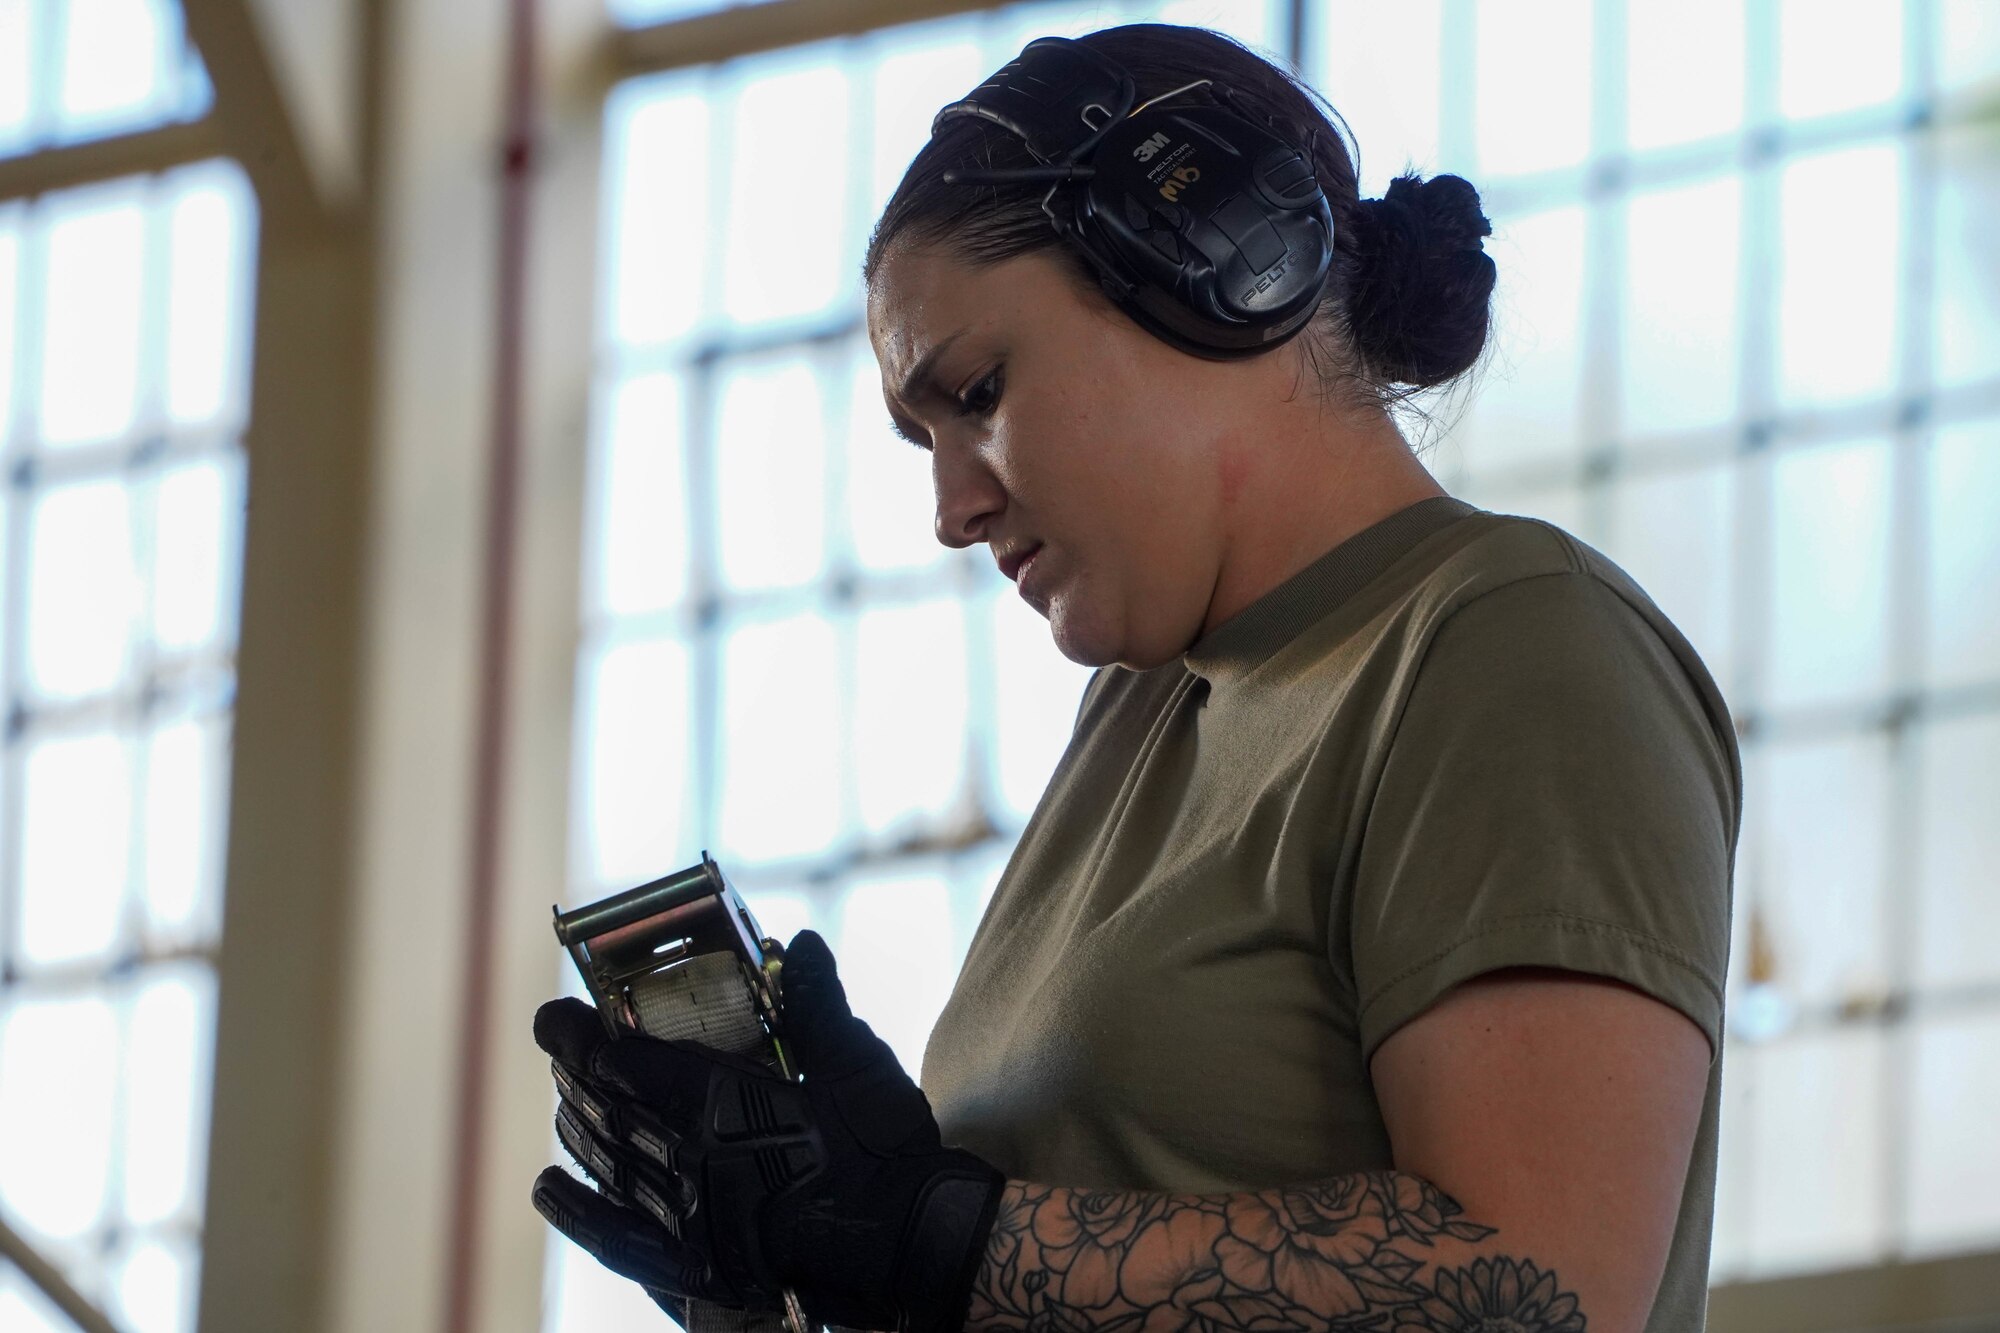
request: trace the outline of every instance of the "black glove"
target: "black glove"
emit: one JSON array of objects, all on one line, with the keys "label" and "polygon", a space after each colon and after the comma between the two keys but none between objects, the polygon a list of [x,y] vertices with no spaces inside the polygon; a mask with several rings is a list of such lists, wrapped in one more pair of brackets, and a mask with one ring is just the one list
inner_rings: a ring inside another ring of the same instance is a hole
[{"label": "black glove", "polygon": [[967,1150],[944,1147],[927,1100],[883,1041],[850,1010],[829,949],[816,932],[805,930],[786,948],[780,977],[782,1035],[804,1081],[792,1083],[754,1060],[683,1041],[664,1041],[628,1031],[612,1041],[594,1008],[577,999],[551,1001],[535,1017],[535,1040],[550,1056],[562,1097],[556,1128],[566,1147],[600,1187],[595,1193],[555,1166],[537,1179],[533,1200],[543,1216],[609,1268],[639,1282],[677,1319],[687,1297],[740,1309],[777,1309],[782,1287],[795,1291],[809,1316],[824,1323],[905,1333],[958,1333],[1005,1183],[1004,1174]]}]

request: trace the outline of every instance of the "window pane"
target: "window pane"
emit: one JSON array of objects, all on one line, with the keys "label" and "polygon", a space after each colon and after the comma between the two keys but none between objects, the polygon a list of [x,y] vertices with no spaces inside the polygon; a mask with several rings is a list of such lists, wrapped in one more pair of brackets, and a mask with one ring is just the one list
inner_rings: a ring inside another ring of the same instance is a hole
[{"label": "window pane", "polygon": [[[123,1211],[127,1222],[142,1225],[198,1215],[201,1185],[202,1129],[206,1122],[209,1051],[213,1020],[213,978],[206,967],[174,965],[149,969],[134,989],[128,1013],[123,1082],[127,1104],[142,1110],[124,1118]],[[141,1289],[170,1277],[169,1267],[150,1267],[139,1279]],[[163,1312],[171,1312],[177,1302],[167,1301]]]},{"label": "window pane", "polygon": [[145,929],[159,947],[185,947],[216,938],[220,932],[223,848],[228,796],[229,728],[226,717],[212,715],[173,718],[151,731],[145,763],[144,878],[140,893]]},{"label": "window pane", "polygon": [[1938,166],[1935,227],[1935,313],[1931,338],[1934,373],[1940,385],[1954,385],[1989,380],[2000,367],[2000,249],[1992,241],[1993,217],[2000,212],[2000,136],[1991,129],[1940,128],[1935,135]]},{"label": "window pane", "polygon": [[1602,542],[1587,520],[1582,487],[1574,484],[1546,487],[1492,487],[1475,482],[1462,487],[1449,487],[1452,493],[1472,504],[1496,512],[1541,519],[1554,524],[1602,549]]},{"label": "window pane", "polygon": [[20,867],[21,953],[31,967],[106,956],[117,940],[128,872],[130,772],[125,740],[112,734],[98,733],[77,738],[45,741],[30,748],[24,761],[24,819]]},{"label": "window pane", "polygon": [[934,599],[912,605],[870,608],[859,615],[855,705],[856,794],[863,826],[873,835],[939,823],[965,795],[966,738],[968,731],[966,632],[962,605],[957,599]]},{"label": "window pane", "polygon": [[709,254],[711,116],[699,77],[677,72],[624,84],[611,95],[606,107],[606,190],[610,244],[606,307],[613,336],[632,345],[658,343],[689,333],[706,314],[714,264],[698,258]]},{"label": "window pane", "polygon": [[109,1276],[114,1295],[110,1311],[133,1333],[186,1333],[194,1327],[199,1262],[193,1247],[180,1240],[161,1237],[136,1242],[114,1261]]},{"label": "window pane", "polygon": [[1880,1100],[1884,1034],[1874,1027],[1807,1033],[1758,1050],[1751,1111],[1755,1146],[1750,1156],[1752,1227],[1747,1257],[1758,1277],[1874,1261],[1887,1242],[1886,1222],[1877,1203],[1882,1196],[1884,1131]]},{"label": "window pane", "polygon": [[106,1198],[114,1118],[117,1031],[110,1005],[102,997],[87,997],[19,1001],[0,1009],[0,1195],[9,1216],[36,1233],[56,1238],[79,1237],[97,1222]]},{"label": "window pane", "polygon": [[166,384],[168,416],[176,422],[195,423],[223,420],[236,425],[247,418],[250,303],[252,279],[245,233],[254,223],[247,183],[237,168],[206,165],[183,174],[168,213],[170,258]]},{"label": "window pane", "polygon": [[722,693],[723,730],[719,861],[763,861],[826,851],[841,831],[843,819],[838,655],[833,627],[820,617],[803,615],[773,622],[748,624],[727,633],[723,650]]},{"label": "window pane", "polygon": [[0,1265],[0,1327],[12,1333],[74,1333],[74,1324],[65,1316],[17,1269],[10,1264]]},{"label": "window pane", "polygon": [[0,154],[17,154],[25,150],[137,130],[201,115],[212,104],[212,89],[197,55],[184,39],[178,0],[0,0]]},{"label": "window pane", "polygon": [[1224,33],[1267,56],[1283,60],[1283,53],[1277,49],[1283,38],[1279,5],[1272,0],[1165,0],[1157,6],[1157,22],[1210,28]]},{"label": "window pane", "polygon": [[1494,219],[1495,235],[1485,242],[1500,271],[1493,298],[1491,369],[1458,430],[1470,469],[1486,473],[1523,464],[1573,458],[1578,452],[1586,216],[1582,207],[1568,207],[1514,219]]},{"label": "window pane", "polygon": [[690,862],[689,775],[695,763],[689,717],[690,666],[685,645],[665,639],[611,645],[583,665],[578,716],[580,786],[575,799],[581,822],[580,870],[585,881],[607,890],[631,886]]},{"label": "window pane", "polygon": [[1926,653],[1931,683],[1942,687],[2000,680],[2000,528],[1992,519],[2000,505],[2000,421],[1989,421],[1938,431],[1930,443],[1927,468],[1928,550],[1926,621],[1930,630]]},{"label": "window pane", "polygon": [[689,512],[685,486],[684,380],[678,373],[658,372],[623,379],[610,388],[602,426],[603,440],[592,475],[592,551],[584,572],[594,602],[613,615],[644,613],[671,607],[687,593]]},{"label": "window pane", "polygon": [[[614,21],[626,26],[637,26],[674,20],[759,3],[768,3],[770,0],[606,0],[606,7]],[[646,1308],[649,1318],[658,1319],[658,1308],[648,1304]]]},{"label": "window pane", "polygon": [[1894,99],[1901,87],[1903,0],[1784,0],[1779,12],[1779,103],[1784,116],[1801,118],[1873,105]]},{"label": "window pane", "polygon": [[155,522],[153,634],[158,648],[169,652],[202,650],[233,639],[238,591],[236,574],[241,562],[235,543],[240,536],[243,503],[239,460],[231,454],[172,468],[159,475]]},{"label": "window pane", "polygon": [[1917,731],[1921,767],[1917,864],[1920,869],[1917,975],[1922,986],[1941,989],[1962,985],[1989,985],[2000,981],[2000,959],[1992,945],[2000,936],[2000,822],[1992,818],[2000,803],[2000,717],[1976,715],[1968,718],[1931,720]]},{"label": "window pane", "polygon": [[108,690],[122,679],[129,665],[132,632],[143,593],[133,552],[128,492],[120,482],[112,480],[49,489],[37,496],[31,516],[28,582],[28,674],[32,689],[47,699],[75,698]]},{"label": "window pane", "polygon": [[827,937],[852,1008],[894,1051],[902,1067],[916,1077],[930,1033],[955,981],[958,960],[950,951],[952,927],[949,889],[943,876],[933,870],[855,880],[842,899],[835,931]]},{"label": "window pane", "polygon": [[[837,301],[858,299],[858,278],[846,228],[826,221],[847,218],[850,183],[849,74],[830,60],[825,46],[758,58],[750,67],[756,71],[728,101],[727,121],[734,136],[729,149],[739,168],[730,172],[723,263],[724,305],[729,318],[741,326],[826,314]],[[798,207],[784,198],[772,175],[800,171],[799,164],[813,164],[801,179],[809,183],[810,211],[820,224],[801,227]]]},{"label": "window pane", "polygon": [[1025,603],[1010,585],[993,597],[994,674],[997,686],[996,740],[999,796],[1013,818],[1024,822],[1036,805],[1073,732],[1082,692],[1093,672],[1069,660],[1055,647],[1046,618]]},{"label": "window pane", "polygon": [[[1391,180],[1410,168],[1427,177],[1438,169],[1442,18],[1440,0],[1419,0],[1390,7],[1371,0],[1337,0],[1325,6],[1325,20],[1309,26],[1319,36],[1315,84],[1347,122],[1359,149],[1359,189],[1362,198],[1383,197]],[[1386,49],[1402,53],[1395,62],[1379,58]]]},{"label": "window pane", "polygon": [[1628,432],[1661,432],[1708,426],[1727,421],[1738,408],[1741,178],[1730,176],[1673,189],[1634,194],[1627,205],[1628,238],[1622,311],[1623,421]]},{"label": "window pane", "polygon": [[0,0],[0,154],[13,154],[25,145],[30,135],[34,74],[33,55],[40,24],[47,21],[43,8],[32,0]]},{"label": "window pane", "polygon": [[761,932],[787,946],[797,932],[810,928],[825,936],[826,932],[815,920],[811,899],[802,893],[777,890],[757,890],[743,889],[738,885],[743,897]]},{"label": "window pane", "polygon": [[892,431],[882,390],[880,368],[866,342],[853,348],[846,458],[846,507],[854,558],[867,571],[933,567],[942,561],[947,550],[935,537],[935,499],[930,458]]},{"label": "window pane", "polygon": [[1771,547],[1775,561],[1766,705],[1795,706],[1865,698],[1888,689],[1889,441],[1873,440],[1848,445],[1794,449],[1781,453],[1773,463],[1775,510]]},{"label": "window pane", "polygon": [[818,375],[811,355],[789,351],[738,359],[717,372],[716,469],[721,529],[721,565],[725,583],[733,590],[795,586],[819,576],[825,562],[825,472],[827,453],[827,421]]},{"label": "window pane", "polygon": [[168,42],[177,42],[178,9],[162,0],[65,0],[66,22],[62,38],[64,58],[61,85],[61,116],[68,132],[102,132],[115,127],[135,126],[158,117],[160,106],[171,94],[173,72]]},{"label": "window pane", "polygon": [[54,445],[100,440],[120,436],[132,426],[137,409],[144,282],[145,219],[134,184],[120,183],[76,193],[51,214],[46,241],[48,247],[39,432],[44,443]]},{"label": "window pane", "polygon": [[1932,26],[1939,92],[1957,92],[1991,77],[2000,67],[2000,9],[1987,0],[1932,0],[1937,14]]},{"label": "window pane", "polygon": [[1627,142],[1632,148],[1642,151],[1738,131],[1743,121],[1745,0],[1680,0],[1672,5],[1635,4],[1625,7],[1627,74]]},{"label": "window pane", "polygon": [[1760,896],[1777,961],[1777,983],[1796,1006],[1832,1006],[1849,999],[1880,1000],[1892,983],[1884,889],[1888,877],[1889,745],[1885,731],[1819,742],[1768,746]]},{"label": "window pane", "polygon": [[[667,1318],[638,1284],[606,1269],[594,1257],[550,1228],[552,1238],[545,1252],[545,1311],[543,1327],[547,1333],[605,1333],[609,1330],[635,1330],[659,1327]],[[551,1134],[548,1150],[549,1160],[567,1162],[567,1154]]]},{"label": "window pane", "polygon": [[[21,240],[20,209],[0,205],[0,454],[6,451],[15,420],[14,391],[21,274]],[[0,13],[4,13],[8,0],[0,0]],[[0,76],[0,88],[4,88],[5,78]]]},{"label": "window pane", "polygon": [[871,159],[866,191],[866,214],[870,228],[917,152],[928,142],[931,120],[940,107],[965,95],[990,73],[978,35],[978,17],[967,17],[888,30],[875,38],[879,55],[871,75]]},{"label": "window pane", "polygon": [[1882,395],[1889,391],[1899,308],[1900,216],[1903,205],[1903,147],[1881,143],[1798,158],[1781,170],[1780,347],[1781,398],[1789,406],[1814,406]]},{"label": "window pane", "polygon": [[1733,545],[1735,474],[1733,467],[1723,465],[1621,478],[1610,490],[1612,534],[1602,548],[1641,585],[1700,654],[1710,673],[1727,690],[1733,671],[1732,616],[1735,603]]},{"label": "window pane", "polygon": [[1750,1232],[1751,1155],[1755,1150],[1752,1091],[1757,1081],[1753,1072],[1762,1051],[1726,1037],[1722,1066],[1722,1085],[1718,1122],[1716,1175],[1710,1261],[1710,1285],[1736,1280],[1743,1273]]},{"label": "window pane", "polygon": [[1989,1011],[1942,1015],[1918,1021],[1913,1037],[1914,1068],[1908,1102],[1910,1159],[1906,1201],[1913,1257],[1987,1248],[2000,1239],[2000,1192],[1991,1187],[2000,1177],[2000,1140],[1991,1132],[1991,1109],[2000,1103],[2000,1014]]},{"label": "window pane", "polygon": [[1475,134],[1478,171],[1487,178],[1572,166],[1582,161],[1588,151],[1591,131],[1590,54],[1593,10],[1589,0],[1485,0],[1476,10]]}]

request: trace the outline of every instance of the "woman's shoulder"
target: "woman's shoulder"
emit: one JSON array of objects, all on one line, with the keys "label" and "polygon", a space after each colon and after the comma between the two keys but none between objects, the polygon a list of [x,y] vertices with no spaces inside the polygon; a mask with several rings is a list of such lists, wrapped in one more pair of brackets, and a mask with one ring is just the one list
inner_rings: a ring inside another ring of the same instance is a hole
[{"label": "woman's shoulder", "polygon": [[[1505,588],[1512,588],[1514,598],[1535,594],[1553,600],[1619,600],[1656,630],[1671,623],[1638,581],[1609,555],[1554,522],[1531,516],[1482,510],[1463,521],[1459,540],[1441,557],[1415,590],[1429,614],[1425,618],[1434,626],[1479,599]],[[1532,580],[1542,581],[1532,588],[1512,586]]]}]

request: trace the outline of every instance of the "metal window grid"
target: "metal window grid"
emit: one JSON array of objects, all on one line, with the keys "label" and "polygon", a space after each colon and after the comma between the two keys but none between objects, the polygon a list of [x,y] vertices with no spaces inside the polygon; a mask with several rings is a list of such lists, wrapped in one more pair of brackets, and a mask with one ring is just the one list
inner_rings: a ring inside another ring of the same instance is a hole
[{"label": "metal window grid", "polygon": [[[234,406],[208,422],[178,423],[168,420],[165,383],[167,231],[175,177],[151,175],[123,183],[135,187],[146,230],[139,342],[138,398],[132,427],[115,439],[51,448],[34,430],[40,365],[45,262],[43,215],[63,200],[55,194],[0,208],[18,218],[21,241],[18,292],[14,318],[13,416],[0,424],[0,500],[5,506],[0,568],[0,919],[0,1016],[36,1000],[99,996],[114,1003],[178,965],[195,964],[212,984],[220,915],[199,905],[188,929],[160,935],[144,930],[135,894],[147,851],[145,784],[150,732],[162,720],[209,722],[227,728],[234,688],[233,633],[193,650],[161,651],[148,632],[132,630],[130,658],[112,689],[60,699],[37,698],[28,678],[31,519],[39,499],[57,487],[112,481],[131,498],[139,606],[154,606],[156,578],[149,494],[170,470],[191,463],[218,462],[227,478],[241,479],[244,459]],[[106,733],[129,743],[131,797],[125,812],[128,860],[116,943],[106,956],[37,964],[22,954],[25,760],[36,743]],[[198,1254],[204,1134],[198,1124],[187,1198],[172,1216],[134,1226],[119,1217],[127,1123],[149,1109],[135,1106],[121,1085],[115,1089],[105,1207],[85,1234],[49,1244],[49,1252],[73,1265],[70,1277],[86,1296],[104,1304],[107,1265],[126,1244],[157,1239]],[[218,590],[227,626],[232,617],[241,539],[241,481],[227,490],[220,574],[228,586]],[[208,908],[219,901],[221,862],[217,846],[204,894]],[[201,1106],[207,1104],[200,1052],[212,1034],[199,1033],[193,1088]],[[226,801],[226,766],[211,797]],[[65,1071],[49,1070],[49,1087],[60,1088]],[[191,1311],[193,1268],[183,1272]]]}]

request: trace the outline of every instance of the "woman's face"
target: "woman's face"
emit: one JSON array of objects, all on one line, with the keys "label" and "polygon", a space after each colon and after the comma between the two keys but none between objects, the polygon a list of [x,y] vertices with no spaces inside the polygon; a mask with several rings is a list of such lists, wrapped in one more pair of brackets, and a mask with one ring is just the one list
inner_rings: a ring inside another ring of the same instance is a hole
[{"label": "woman's face", "polygon": [[931,249],[895,248],[882,263],[868,294],[868,325],[889,409],[900,430],[931,452],[938,540],[954,548],[985,542],[997,558],[1040,547],[1021,576],[1021,595],[1048,619],[1058,649],[1079,664],[1149,668],[1176,658],[1201,635],[1221,566],[1224,517],[1248,465],[1243,414],[1231,409],[1265,368],[1189,357],[1148,334],[1102,300],[1086,298],[1051,250],[984,266],[965,265]]}]

